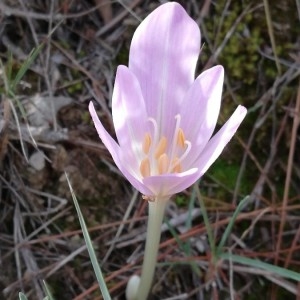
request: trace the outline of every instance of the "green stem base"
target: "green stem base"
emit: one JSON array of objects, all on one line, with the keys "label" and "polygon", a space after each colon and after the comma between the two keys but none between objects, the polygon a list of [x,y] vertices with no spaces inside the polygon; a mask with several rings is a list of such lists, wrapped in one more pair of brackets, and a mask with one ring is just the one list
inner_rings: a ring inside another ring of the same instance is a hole
[{"label": "green stem base", "polygon": [[[168,201],[169,200],[164,198],[162,199],[155,199],[155,201],[149,203],[149,212],[148,221],[147,234],[144,257],[141,276],[140,281],[135,279],[131,281],[132,277],[128,284],[126,293],[131,295],[128,299],[142,300],[146,300],[151,288],[152,283],[157,260],[158,250],[160,241],[161,233],[161,227],[163,220],[165,208]],[[134,282],[138,283],[138,288],[136,287]],[[138,290],[135,296],[132,294],[135,294],[135,290]]]}]

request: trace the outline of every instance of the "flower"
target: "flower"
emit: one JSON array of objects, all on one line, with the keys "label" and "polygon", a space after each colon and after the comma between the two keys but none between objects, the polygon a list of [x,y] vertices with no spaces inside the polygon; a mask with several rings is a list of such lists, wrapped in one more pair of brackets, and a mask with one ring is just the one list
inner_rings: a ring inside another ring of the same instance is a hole
[{"label": "flower", "polygon": [[223,83],[224,71],[222,66],[216,66],[204,72],[194,79],[196,65],[200,50],[200,31],[198,26],[178,3],[170,2],[160,6],[149,15],[138,27],[135,32],[131,43],[129,57],[129,66],[118,65],[112,99],[112,111],[113,121],[118,143],[113,139],[104,128],[96,113],[94,106],[90,103],[89,110],[100,138],[111,154],[117,166],[132,185],[143,194],[150,198],[166,198],[187,188],[203,175],[220,154],[226,145],[235,133],[246,114],[246,109],[239,105],[230,118],[216,134],[212,137],[219,113]]}]

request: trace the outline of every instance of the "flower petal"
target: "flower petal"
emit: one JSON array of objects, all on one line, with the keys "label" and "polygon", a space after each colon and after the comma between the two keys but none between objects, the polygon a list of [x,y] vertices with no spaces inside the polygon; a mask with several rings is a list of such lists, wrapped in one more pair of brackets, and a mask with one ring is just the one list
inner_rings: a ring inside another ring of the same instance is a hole
[{"label": "flower petal", "polygon": [[213,136],[197,159],[193,164],[194,167],[198,168],[198,177],[200,178],[208,169],[219,156],[227,144],[233,136],[246,115],[247,109],[240,105],[235,111],[229,119],[215,135]]},{"label": "flower petal", "polygon": [[199,75],[186,95],[183,106],[181,110],[181,127],[185,134],[186,139],[192,143],[192,148],[187,158],[183,163],[184,168],[187,169],[194,166],[190,165],[202,151],[211,137],[215,128],[219,114],[221,101],[224,76],[224,71],[223,67],[219,65],[205,71]]},{"label": "flower petal", "polygon": [[142,159],[142,143],[145,133],[148,131],[149,123],[146,112],[145,104],[139,84],[133,73],[125,66],[119,66],[117,71],[112,99],[112,113],[115,130],[120,147],[129,161],[132,168],[139,171],[138,161],[139,163]]},{"label": "flower petal", "polygon": [[148,177],[143,179],[144,184],[150,189],[152,193],[148,196],[170,196],[177,193],[182,191],[192,185],[199,177],[197,168],[194,168],[182,173],[170,174],[166,174]]},{"label": "flower petal", "polygon": [[142,193],[146,195],[150,194],[151,192],[142,182],[133,175],[133,172],[130,167],[130,163],[127,162],[119,146],[109,134],[105,129],[102,124],[98,117],[92,102],[90,102],[89,106],[89,110],[95,126],[97,131],[100,138],[111,154],[113,159],[117,166],[130,183],[138,190]]},{"label": "flower petal", "polygon": [[140,83],[141,88],[146,105],[148,116],[152,117],[157,121],[163,135],[170,136],[174,120],[174,116],[178,113],[180,105],[183,100],[185,94],[194,80],[195,69],[200,49],[200,31],[195,21],[191,19],[183,8],[177,3],[171,2],[162,5],[152,12],[138,27],[133,37],[130,49],[129,62],[129,68],[135,75]]}]

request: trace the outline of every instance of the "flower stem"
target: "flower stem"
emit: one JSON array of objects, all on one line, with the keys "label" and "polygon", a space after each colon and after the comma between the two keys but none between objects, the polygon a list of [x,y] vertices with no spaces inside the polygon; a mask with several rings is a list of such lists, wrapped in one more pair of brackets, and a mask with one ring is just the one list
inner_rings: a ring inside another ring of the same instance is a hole
[{"label": "flower stem", "polygon": [[155,201],[149,203],[149,211],[148,222],[146,243],[145,247],[144,260],[142,268],[141,278],[138,289],[136,299],[139,300],[146,300],[150,290],[152,283],[156,264],[159,245],[160,241],[161,231],[161,227],[163,220],[165,208],[167,203],[167,199],[155,199]]}]

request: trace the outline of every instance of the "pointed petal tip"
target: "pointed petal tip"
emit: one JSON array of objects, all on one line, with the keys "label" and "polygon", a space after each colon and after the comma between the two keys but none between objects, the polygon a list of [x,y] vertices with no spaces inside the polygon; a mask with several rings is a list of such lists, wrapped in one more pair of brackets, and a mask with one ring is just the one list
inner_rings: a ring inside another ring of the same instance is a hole
[{"label": "pointed petal tip", "polygon": [[205,70],[197,77],[195,81],[204,80],[207,82],[210,82],[216,85],[218,84],[220,88],[222,88],[224,79],[224,67],[221,65],[217,65]]},{"label": "pointed petal tip", "polygon": [[90,101],[88,107],[90,114],[95,124],[95,120],[97,119],[99,120],[96,110],[92,101]]},{"label": "pointed petal tip", "polygon": [[247,108],[241,105],[239,105],[236,110],[236,111],[240,116],[242,120],[244,119],[247,114]]},{"label": "pointed petal tip", "polygon": [[151,191],[131,172],[131,168],[129,165],[128,160],[126,160],[126,156],[124,159],[124,154],[121,150],[119,146],[113,138],[109,134],[103,126],[98,116],[92,101],[90,101],[89,106],[89,110],[97,132],[100,138],[112,156],[113,159],[117,166],[130,183],[138,190],[142,193],[146,195],[150,195]]},{"label": "pointed petal tip", "polygon": [[179,11],[180,10],[185,12],[185,10],[179,3],[175,2],[168,2],[163,4],[159,6],[158,6],[156,10],[160,11],[161,10],[166,10],[175,9]]},{"label": "pointed petal tip", "polygon": [[217,65],[211,68],[217,70],[217,72],[218,72],[223,75],[224,75],[224,67],[221,65]]},{"label": "pointed petal tip", "polygon": [[207,73],[205,72],[211,73],[209,72],[216,74],[225,76],[224,75],[224,67],[221,65],[218,65],[214,66],[208,69],[206,69],[201,73]]},{"label": "pointed petal tip", "polygon": [[117,67],[116,74],[120,73],[121,72],[126,72],[128,69],[129,68],[125,65],[118,65]]},{"label": "pointed petal tip", "polygon": [[215,81],[218,82],[223,88],[224,76],[224,72],[225,74],[224,67],[221,65],[217,65],[208,70],[211,70],[213,76],[219,80]]},{"label": "pointed petal tip", "polygon": [[242,105],[238,105],[238,106],[235,110],[231,116],[219,131],[216,135],[217,135],[224,130],[224,135],[227,132],[231,137],[229,138],[227,144],[231,138],[235,133],[240,125],[244,119],[247,113],[247,109],[243,106]]},{"label": "pointed petal tip", "polygon": [[239,105],[231,116],[218,132],[212,137],[205,147],[202,153],[194,163],[194,165],[198,167],[199,172],[198,173],[199,177],[201,177],[219,156],[225,147],[234,135],[245,117],[247,113],[247,109],[243,106]]}]

